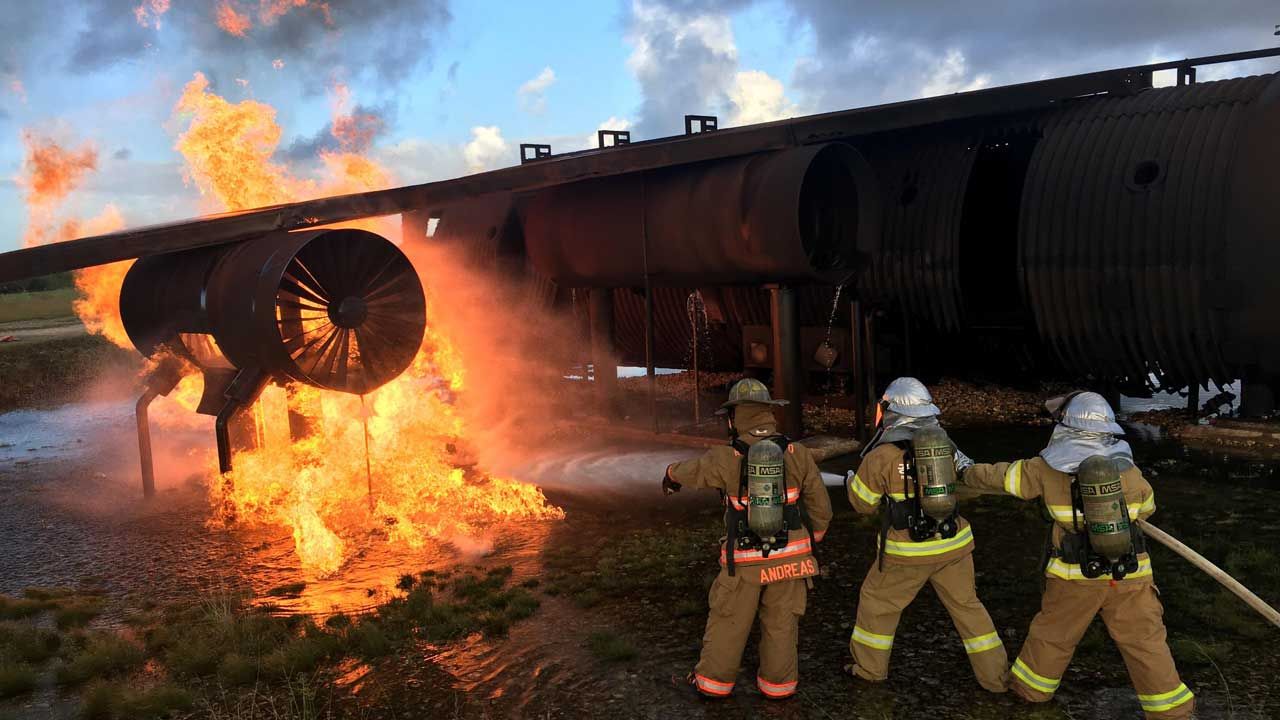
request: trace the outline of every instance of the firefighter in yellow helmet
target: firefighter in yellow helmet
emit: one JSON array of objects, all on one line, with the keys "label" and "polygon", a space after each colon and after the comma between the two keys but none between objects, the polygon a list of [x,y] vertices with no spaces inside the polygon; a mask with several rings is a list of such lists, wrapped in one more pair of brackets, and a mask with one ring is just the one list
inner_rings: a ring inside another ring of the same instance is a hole
[{"label": "firefighter in yellow helmet", "polygon": [[797,640],[799,618],[804,614],[810,579],[819,572],[812,546],[823,538],[832,515],[830,500],[815,461],[807,449],[779,434],[773,408],[787,402],[772,399],[767,388],[757,379],[737,381],[718,413],[726,416],[732,443],[711,449],[698,458],[669,465],[661,483],[667,495],[686,487],[718,489],[725,505],[726,534],[720,550],[721,571],[709,591],[709,612],[700,660],[687,680],[698,692],[707,697],[728,697],[734,688],[744,648],[758,614],[760,622],[760,663],[755,682],[765,698],[784,699],[796,694],[798,678]]},{"label": "firefighter in yellow helmet", "polygon": [[1154,491],[1134,463],[1130,445],[1116,436],[1123,433],[1108,402],[1095,392],[1078,392],[1046,403],[1057,422],[1049,443],[1035,458],[1008,463],[974,464],[962,473],[962,483],[976,488],[1006,493],[1025,500],[1039,500],[1051,521],[1049,551],[1044,560],[1045,585],[1041,610],[1032,621],[1026,640],[1012,668],[1011,689],[1031,703],[1051,700],[1077,646],[1095,616],[1100,614],[1124,660],[1146,717],[1163,720],[1190,717],[1195,706],[1193,692],[1180,680],[1166,640],[1166,629],[1140,524],[1155,511]]},{"label": "firefighter in yellow helmet", "polygon": [[846,477],[846,491],[855,510],[863,514],[882,513],[877,558],[862,583],[850,648],[855,663],[845,668],[850,675],[875,682],[887,679],[890,655],[900,616],[926,582],[931,584],[953,621],[979,684],[989,692],[1004,693],[1009,682],[1007,653],[990,617],[976,594],[972,528],[956,511],[955,470],[971,462],[950,443],[937,418],[940,412],[926,387],[915,378],[903,377],[891,382],[882,398],[877,434],[868,445],[858,469]]}]

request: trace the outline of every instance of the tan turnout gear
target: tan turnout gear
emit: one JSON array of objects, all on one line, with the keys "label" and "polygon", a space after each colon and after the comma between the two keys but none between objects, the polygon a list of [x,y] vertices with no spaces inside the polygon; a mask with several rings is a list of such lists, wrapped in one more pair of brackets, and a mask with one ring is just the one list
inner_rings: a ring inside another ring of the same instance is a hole
[{"label": "tan turnout gear", "polygon": [[[699,661],[691,678],[698,691],[713,697],[729,696],[734,687],[746,642],[758,614],[760,622],[760,664],[755,682],[764,696],[778,700],[795,694],[798,680],[797,640],[799,618],[804,614],[809,578],[819,573],[811,547],[824,536],[832,515],[829,497],[812,454],[803,446],[791,442],[783,453],[786,484],[784,503],[800,512],[809,527],[790,531],[786,545],[771,549],[766,558],[761,550],[730,547],[727,538],[721,542],[720,557],[722,568],[709,593],[710,608]],[[727,516],[747,510],[747,497],[741,493],[743,453],[731,446],[714,447],[698,458],[668,466],[667,479],[691,488],[718,489],[724,498]],[[748,402],[735,407],[735,423],[743,443],[750,446],[777,433],[771,406]],[[732,574],[728,554],[733,553]]]},{"label": "tan turnout gear", "polygon": [[[977,595],[973,560],[973,534],[967,520],[958,517],[958,531],[954,538],[913,542],[907,530],[888,529],[883,550],[883,566],[875,561],[863,582],[859,597],[856,622],[849,645],[855,661],[854,674],[873,682],[887,679],[891,650],[900,616],[926,582],[931,584],[954,623],[980,686],[992,692],[1004,692],[1009,682],[1007,653],[990,617]],[[883,513],[882,500],[886,495],[900,502],[906,500],[905,450],[894,444],[881,444],[867,454],[846,487],[853,508],[863,514]]]},{"label": "tan turnout gear", "polygon": [[[976,464],[964,472],[962,483],[976,488],[1003,492],[1025,500],[1040,500],[1048,516],[1053,518],[1051,554],[1045,567],[1046,583],[1041,609],[1031,624],[1026,641],[1012,668],[1011,688],[1020,696],[1035,703],[1049,700],[1057,689],[1075,649],[1095,616],[1099,613],[1122,655],[1146,717],[1167,720],[1191,716],[1195,705],[1193,692],[1180,680],[1167,643],[1162,608],[1154,583],[1150,557],[1144,552],[1137,553],[1138,569],[1117,582],[1107,575],[1089,580],[1078,565],[1062,558],[1062,538],[1080,527],[1079,512],[1073,519],[1071,476],[1050,466],[1042,457],[1010,463]],[[1120,475],[1129,518],[1145,521],[1155,510],[1154,492],[1138,468],[1129,465]]]}]

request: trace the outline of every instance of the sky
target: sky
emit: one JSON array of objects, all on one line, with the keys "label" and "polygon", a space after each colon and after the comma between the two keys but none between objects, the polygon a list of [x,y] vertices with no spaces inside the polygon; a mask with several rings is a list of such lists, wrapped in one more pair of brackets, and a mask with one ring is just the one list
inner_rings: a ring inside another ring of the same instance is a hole
[{"label": "sky", "polygon": [[[111,203],[130,227],[193,216],[213,207],[184,176],[182,158],[173,147],[185,124],[173,106],[197,71],[208,77],[211,90],[233,102],[251,98],[272,105],[283,132],[276,158],[302,175],[316,169],[320,149],[332,148],[331,110],[336,84],[346,85],[356,112],[374,119],[371,153],[402,185],[440,179],[515,164],[520,142],[549,142],[557,153],[591,146],[597,129],[630,129],[637,140],[680,133],[683,114],[713,114],[730,126],[1156,61],[1276,46],[1280,9],[1274,0],[1129,0],[923,2],[916,0],[563,0],[555,2],[472,0],[66,0],[47,3],[0,1],[0,137],[0,251],[19,248],[27,218],[21,184],[24,131],[97,151],[97,168],[57,212],[66,217],[90,217]],[[1280,61],[1266,60],[1202,69],[1200,80],[1280,71]]]}]

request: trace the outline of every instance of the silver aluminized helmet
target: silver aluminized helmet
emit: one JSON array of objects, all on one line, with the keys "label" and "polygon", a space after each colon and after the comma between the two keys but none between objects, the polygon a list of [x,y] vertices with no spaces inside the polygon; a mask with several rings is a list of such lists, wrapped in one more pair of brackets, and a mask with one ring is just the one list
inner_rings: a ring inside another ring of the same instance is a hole
[{"label": "silver aluminized helmet", "polygon": [[1115,413],[1105,398],[1095,392],[1079,392],[1066,399],[1064,406],[1059,403],[1057,408],[1050,406],[1057,398],[1046,403],[1050,410],[1055,413],[1058,423],[1067,427],[1085,431],[1123,435],[1125,430],[1116,422]]},{"label": "silver aluminized helmet", "polygon": [[930,417],[940,415],[941,411],[933,402],[931,394],[924,384],[912,377],[900,377],[891,382],[885,390],[882,400],[888,403],[887,410],[905,416],[915,418]]}]

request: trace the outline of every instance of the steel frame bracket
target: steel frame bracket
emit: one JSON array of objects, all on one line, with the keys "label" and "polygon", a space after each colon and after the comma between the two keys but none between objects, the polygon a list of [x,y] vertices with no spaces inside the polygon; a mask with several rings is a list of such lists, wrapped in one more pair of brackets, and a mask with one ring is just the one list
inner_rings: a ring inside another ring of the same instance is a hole
[{"label": "steel frame bracket", "polygon": [[521,143],[519,147],[521,164],[524,164],[552,157],[552,150],[550,144]]},{"label": "steel frame bracket", "polygon": [[685,135],[690,135],[715,131],[719,129],[717,117],[708,115],[684,115]]},{"label": "steel frame bracket", "polygon": [[[614,147],[631,144],[630,131],[624,130],[599,130],[597,134],[599,148]],[[612,139],[612,143],[606,144],[606,139]]]}]

